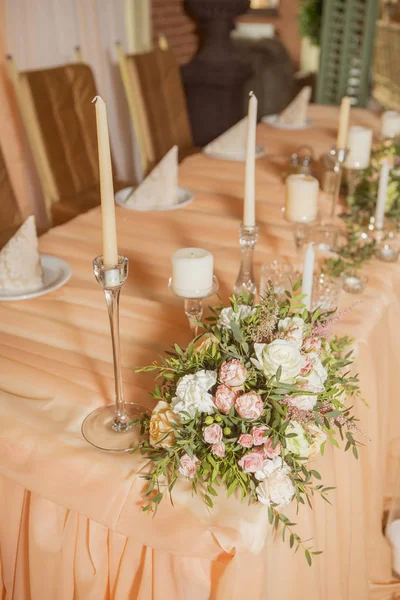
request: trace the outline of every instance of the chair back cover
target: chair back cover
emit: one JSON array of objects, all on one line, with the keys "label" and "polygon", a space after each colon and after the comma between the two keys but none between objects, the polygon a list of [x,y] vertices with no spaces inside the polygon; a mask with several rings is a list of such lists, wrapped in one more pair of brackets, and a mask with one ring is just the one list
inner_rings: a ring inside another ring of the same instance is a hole
[{"label": "chair back cover", "polygon": [[141,126],[149,134],[153,157],[149,156],[151,164],[158,163],[173,146],[177,145],[180,151],[188,150],[193,146],[193,142],[185,96],[179,68],[172,52],[168,49],[157,48],[150,52],[126,56],[128,63],[137,76],[138,90],[143,100],[142,104],[145,108],[145,113],[141,117],[142,121]]},{"label": "chair back cover", "polygon": [[0,147],[0,250],[4,245],[8,241],[23,222],[23,216],[17,202],[8,174],[3,155]]}]

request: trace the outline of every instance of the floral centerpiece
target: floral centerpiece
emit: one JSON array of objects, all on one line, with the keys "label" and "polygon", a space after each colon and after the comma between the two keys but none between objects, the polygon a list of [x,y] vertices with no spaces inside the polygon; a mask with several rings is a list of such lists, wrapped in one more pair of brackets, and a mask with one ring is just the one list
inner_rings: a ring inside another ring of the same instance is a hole
[{"label": "floral centerpiece", "polygon": [[[207,506],[212,510],[214,497],[221,493],[239,493],[243,499],[264,505],[269,514],[269,521],[276,528],[281,524],[288,531],[289,543],[297,549],[303,542],[293,530],[293,524],[281,511],[293,501],[300,505],[310,501],[310,496],[319,493],[326,501],[329,488],[320,483],[321,475],[308,465],[311,458],[323,452],[327,442],[339,447],[338,436],[346,441],[345,451],[351,448],[356,458],[358,443],[353,434],[358,427],[345,402],[359,393],[357,378],[350,375],[351,353],[344,351],[352,341],[347,337],[327,339],[329,327],[337,317],[334,313],[310,312],[304,309],[297,285],[279,302],[271,284],[261,302],[256,304],[253,297],[231,298],[230,307],[213,309],[203,334],[194,340],[185,351],[176,344],[172,353],[158,362],[137,371],[156,371],[161,380],[152,394],[157,403],[150,416],[145,415],[139,420],[144,440],[133,449],[152,459],[150,473],[145,476],[149,483],[144,510],[156,510],[166,493],[171,494],[177,478],[182,477],[191,481],[194,492],[202,495]],[[312,549],[304,547],[307,560],[311,564]]]}]

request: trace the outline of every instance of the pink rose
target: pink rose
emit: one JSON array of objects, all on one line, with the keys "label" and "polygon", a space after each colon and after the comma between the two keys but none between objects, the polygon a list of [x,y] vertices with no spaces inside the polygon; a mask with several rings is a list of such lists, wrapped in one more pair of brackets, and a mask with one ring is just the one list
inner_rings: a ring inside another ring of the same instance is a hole
[{"label": "pink rose", "polygon": [[250,434],[241,434],[238,440],[238,444],[246,448],[251,448],[253,445],[253,436]]},{"label": "pink rose", "polygon": [[239,393],[234,391],[226,385],[223,384],[218,386],[213,401],[215,405],[222,414],[228,414],[234,403]]},{"label": "pink rose", "polygon": [[264,432],[268,429],[265,425],[260,427],[253,427],[251,431],[251,434],[253,438],[253,442],[254,446],[258,446],[263,445],[266,439],[265,435],[264,437]]},{"label": "pink rose", "polygon": [[312,337],[307,338],[304,342],[303,347],[303,349],[307,351],[311,351],[311,350],[318,353],[321,351],[322,345],[321,340],[317,337],[312,336]]},{"label": "pink rose", "polygon": [[265,459],[261,453],[256,452],[252,452],[244,455],[238,462],[238,464],[243,470],[245,472],[255,473],[256,471],[261,470]]},{"label": "pink rose", "polygon": [[235,359],[228,362],[224,362],[221,366],[219,373],[219,378],[221,382],[231,387],[238,387],[244,384],[247,376],[247,371],[245,367],[241,364],[239,360]]},{"label": "pink rose", "polygon": [[213,444],[211,448],[211,452],[215,455],[222,457],[226,456],[225,455],[225,445],[222,441],[216,444]]},{"label": "pink rose", "polygon": [[280,454],[281,450],[281,445],[279,441],[278,442],[274,449],[273,447],[273,443],[272,439],[268,437],[265,442],[263,447],[265,455],[269,458],[272,459],[276,457]]},{"label": "pink rose", "polygon": [[261,397],[257,394],[253,392],[249,392],[238,397],[235,402],[235,406],[236,410],[240,417],[253,420],[257,418],[261,415],[263,408],[263,402]]},{"label": "pink rose", "polygon": [[199,459],[196,457],[191,458],[188,454],[184,454],[180,460],[180,465],[178,469],[180,474],[187,478],[191,479],[195,477],[197,470],[197,463],[199,463]]},{"label": "pink rose", "polygon": [[223,435],[223,431],[220,425],[214,422],[214,424],[207,426],[203,428],[203,439],[206,443],[213,444],[217,444],[222,441]]}]

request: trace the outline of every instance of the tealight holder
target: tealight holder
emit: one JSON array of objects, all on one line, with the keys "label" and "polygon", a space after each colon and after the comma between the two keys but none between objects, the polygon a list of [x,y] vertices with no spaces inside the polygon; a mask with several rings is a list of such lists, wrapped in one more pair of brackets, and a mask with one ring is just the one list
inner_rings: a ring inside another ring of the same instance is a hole
[{"label": "tealight holder", "polygon": [[328,275],[323,272],[321,272],[314,275],[313,281],[312,300],[312,311],[319,307],[324,311],[331,311],[336,309],[339,304],[340,297],[342,289],[342,282],[340,278]]},{"label": "tealight holder", "polygon": [[338,227],[331,223],[322,223],[322,222],[314,225],[310,228],[309,241],[314,242],[314,247],[323,252],[335,252],[337,249],[338,239],[340,231]]},{"label": "tealight holder", "polygon": [[96,409],[85,418],[81,430],[84,438],[92,445],[102,450],[118,452],[128,451],[140,441],[140,433],[138,427],[131,422],[149,411],[146,407],[135,403],[126,403],[124,399],[121,363],[119,332],[119,307],[120,291],[128,276],[129,260],[124,256],[118,256],[118,264],[109,266],[103,264],[103,256],[97,256],[93,262],[93,267],[95,278],[103,289],[107,305],[110,327],[112,345],[115,394],[115,403]]},{"label": "tealight holder", "polygon": [[175,291],[173,285],[172,278],[169,279],[169,289],[178,297],[184,299],[184,310],[189,322],[189,325],[194,337],[197,337],[198,331],[198,324],[201,320],[203,313],[203,300],[217,293],[219,289],[219,283],[217,278],[214,274],[213,279],[213,284],[211,288],[207,290],[197,290],[193,293],[193,297],[188,297]]},{"label": "tealight holder", "polygon": [[354,294],[359,294],[363,293],[368,282],[368,276],[364,275],[359,271],[354,269],[351,269],[344,272],[342,276],[343,284],[343,288],[347,293]]},{"label": "tealight holder", "polygon": [[384,238],[377,243],[376,248],[376,255],[379,260],[389,263],[393,263],[397,261],[400,253],[400,244],[395,231],[389,231]]},{"label": "tealight holder", "polygon": [[258,237],[258,225],[247,226],[242,223],[240,226],[240,233],[239,237],[241,249],[241,263],[239,273],[233,290],[235,295],[239,297],[244,293],[251,294],[256,294],[257,290],[254,275],[253,262],[254,250]]},{"label": "tealight holder", "polygon": [[334,178],[334,182],[332,194],[332,201],[330,215],[332,219],[336,216],[336,208],[338,204],[342,179],[343,171],[343,167],[349,152],[349,148],[341,148],[333,147],[329,153],[333,160],[334,164],[333,170]]}]

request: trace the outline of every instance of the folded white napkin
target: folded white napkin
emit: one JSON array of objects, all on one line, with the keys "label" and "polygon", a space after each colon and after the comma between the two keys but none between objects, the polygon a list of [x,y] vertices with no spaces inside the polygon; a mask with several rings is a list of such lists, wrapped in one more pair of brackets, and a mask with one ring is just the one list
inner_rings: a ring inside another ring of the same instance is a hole
[{"label": "folded white napkin", "polygon": [[34,291],[40,288],[43,284],[43,279],[38,247],[38,243],[34,216],[30,216],[4,246],[0,251],[0,291]]},{"label": "folded white napkin", "polygon": [[203,151],[207,154],[214,154],[240,156],[245,157],[246,151],[246,146],[248,122],[248,117],[246,116],[241,120],[206,146]]},{"label": "folded white napkin", "polygon": [[142,182],[138,187],[134,189],[123,205],[140,208],[162,207],[178,203],[178,146],[173,146],[159,163]]},{"label": "folded white napkin", "polygon": [[282,124],[302,126],[306,125],[307,121],[308,106],[310,101],[312,91],[310,86],[305,86],[294,99],[280,114],[277,121]]}]

